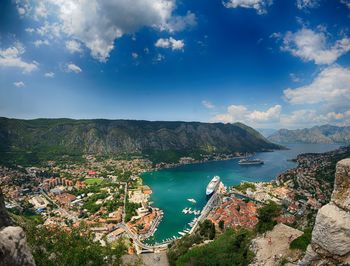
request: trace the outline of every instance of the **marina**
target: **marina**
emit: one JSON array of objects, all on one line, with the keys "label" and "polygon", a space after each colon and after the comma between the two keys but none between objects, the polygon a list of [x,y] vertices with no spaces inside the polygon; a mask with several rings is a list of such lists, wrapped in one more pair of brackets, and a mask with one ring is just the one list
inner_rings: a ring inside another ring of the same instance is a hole
[{"label": "marina", "polygon": [[[214,176],[218,175],[225,186],[229,186],[238,184],[242,181],[257,182],[266,182],[275,179],[277,175],[288,169],[295,167],[296,163],[290,160],[295,158],[298,154],[308,152],[322,152],[332,150],[338,147],[338,145],[311,144],[309,145],[288,145],[289,150],[283,150],[272,152],[257,153],[256,156],[265,162],[263,165],[252,165],[249,167],[243,167],[237,163],[240,159],[221,161],[209,162],[198,164],[191,164],[169,169],[145,173],[142,176],[145,184],[150,186],[153,191],[151,198],[153,205],[163,210],[164,215],[153,237],[145,241],[148,243],[162,242],[175,237],[182,237],[178,233],[194,226],[196,222],[195,218],[199,218],[202,213],[198,215],[188,213],[189,208],[193,211],[202,211],[208,200],[206,196],[206,189],[208,184]],[[197,203],[192,203],[187,199],[194,199]],[[187,210],[187,213],[182,211]]]}]

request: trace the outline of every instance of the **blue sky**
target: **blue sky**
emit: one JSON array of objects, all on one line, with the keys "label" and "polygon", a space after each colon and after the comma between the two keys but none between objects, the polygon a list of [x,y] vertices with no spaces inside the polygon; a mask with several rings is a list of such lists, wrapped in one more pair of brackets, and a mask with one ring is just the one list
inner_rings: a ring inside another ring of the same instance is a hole
[{"label": "blue sky", "polygon": [[293,128],[324,124],[348,125],[350,121],[350,0],[235,0],[219,1],[133,0],[44,0],[40,1],[24,0],[0,0],[0,116],[23,118],[54,117],[200,121],[229,123],[239,121],[258,128]]}]

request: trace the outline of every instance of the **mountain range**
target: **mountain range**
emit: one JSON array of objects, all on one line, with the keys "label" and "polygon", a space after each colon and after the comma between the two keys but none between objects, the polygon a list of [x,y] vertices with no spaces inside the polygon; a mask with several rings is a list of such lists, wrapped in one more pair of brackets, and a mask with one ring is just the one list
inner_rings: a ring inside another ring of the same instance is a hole
[{"label": "mountain range", "polygon": [[116,120],[94,119],[84,120],[62,119],[40,119],[28,120],[0,118],[0,151],[4,155],[15,154],[19,155],[28,154],[34,155],[39,154],[87,154],[110,155],[145,155],[157,161],[167,161],[182,156],[191,156],[195,157],[202,154],[245,152],[254,152],[281,148],[281,146],[272,143],[255,130],[241,123],[228,124],[218,123],[179,122],[129,120]]},{"label": "mountain range", "polygon": [[297,129],[295,130],[281,129],[269,136],[267,139],[275,143],[282,143],[286,144],[291,143],[321,143],[330,144],[334,143],[343,144],[350,144],[350,126],[344,126],[344,127],[329,125],[324,125],[320,126],[315,126],[311,128]]}]

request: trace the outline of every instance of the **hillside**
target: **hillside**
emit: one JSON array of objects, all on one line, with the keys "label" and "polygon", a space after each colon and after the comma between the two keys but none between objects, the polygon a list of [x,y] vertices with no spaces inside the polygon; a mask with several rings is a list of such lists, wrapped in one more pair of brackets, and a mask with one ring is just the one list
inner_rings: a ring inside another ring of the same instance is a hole
[{"label": "hillside", "polygon": [[329,144],[333,143],[346,144],[350,144],[350,126],[342,127],[335,126],[329,125],[324,125],[322,126],[317,126],[310,128],[298,129],[294,130],[282,129],[279,130],[275,133],[269,136],[267,139],[275,143],[325,143]]},{"label": "hillside", "polygon": [[195,157],[201,154],[244,152],[262,151],[281,148],[281,147],[268,141],[259,133],[253,129],[241,123],[230,124],[190,122],[158,122],[127,120],[104,120],[100,119],[88,120],[56,119],[45,119],[25,120],[0,118],[0,152],[6,157],[28,155],[35,158],[41,154],[45,156],[68,154],[127,155],[145,155],[158,160],[190,155]]}]

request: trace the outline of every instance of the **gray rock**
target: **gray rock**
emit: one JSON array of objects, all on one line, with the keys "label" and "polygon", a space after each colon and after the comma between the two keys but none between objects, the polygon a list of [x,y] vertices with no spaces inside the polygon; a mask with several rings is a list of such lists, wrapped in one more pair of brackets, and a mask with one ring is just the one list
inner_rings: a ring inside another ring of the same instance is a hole
[{"label": "gray rock", "polygon": [[28,246],[26,241],[26,237],[24,232],[21,227],[10,226],[3,228],[0,232],[0,265],[23,266],[31,266],[35,265],[34,259]]},{"label": "gray rock", "polygon": [[334,190],[333,192],[331,201],[333,202],[339,207],[349,212],[350,212],[350,158],[346,159],[345,159],[338,162],[336,168],[336,176]]},{"label": "gray rock", "polygon": [[302,266],[311,265],[350,265],[350,183],[350,159],[345,159],[338,162],[336,167],[335,182],[335,186],[330,203],[322,207],[318,212],[312,234],[312,239],[311,243],[308,247],[305,256],[298,265]]},{"label": "gray rock", "polygon": [[6,210],[4,201],[4,197],[2,193],[1,188],[0,189],[0,228],[11,225],[12,223],[12,222]]},{"label": "gray rock", "polygon": [[312,242],[318,244],[322,248],[332,254],[340,256],[344,256],[350,252],[350,213],[343,210],[331,203],[321,208],[318,213],[312,235]]}]

